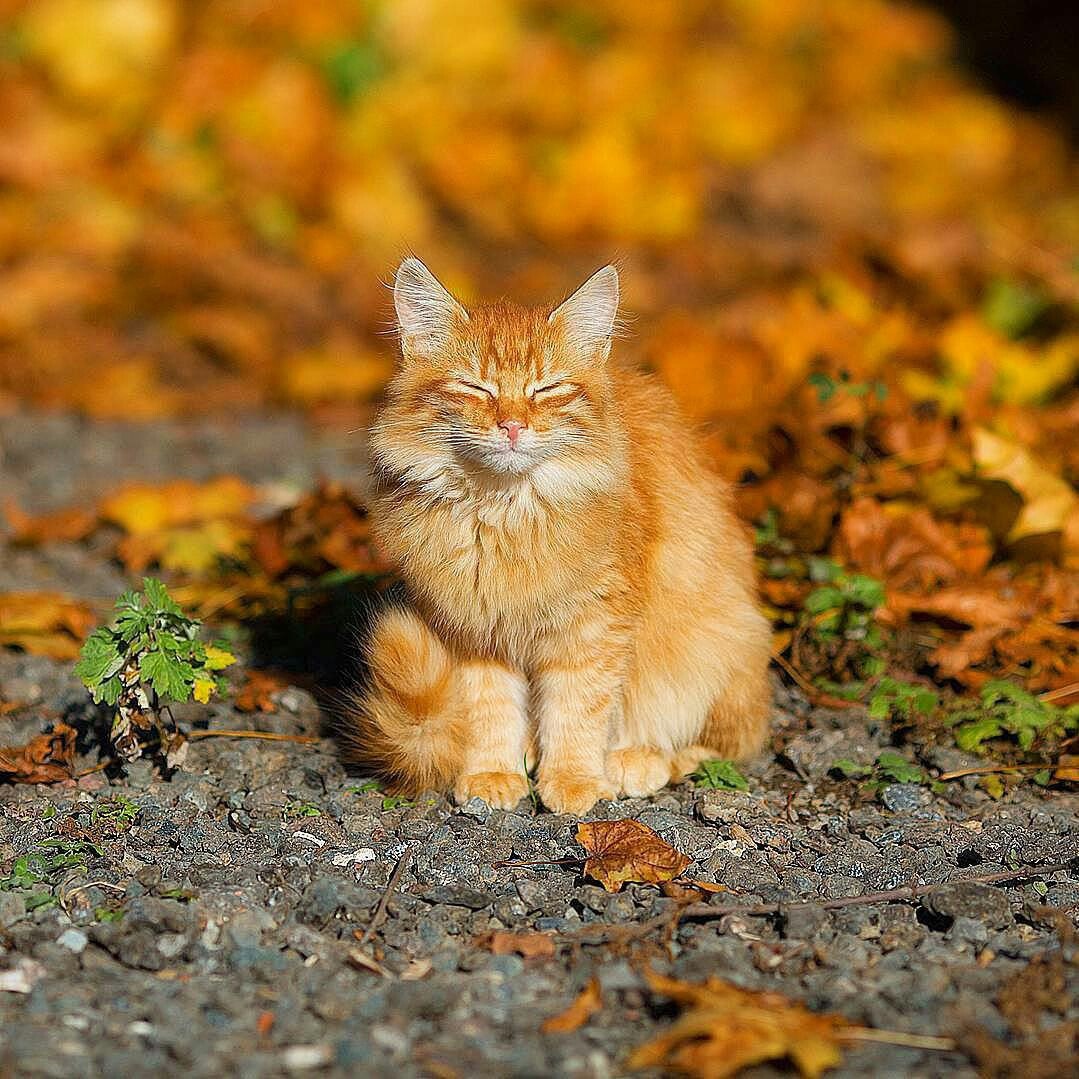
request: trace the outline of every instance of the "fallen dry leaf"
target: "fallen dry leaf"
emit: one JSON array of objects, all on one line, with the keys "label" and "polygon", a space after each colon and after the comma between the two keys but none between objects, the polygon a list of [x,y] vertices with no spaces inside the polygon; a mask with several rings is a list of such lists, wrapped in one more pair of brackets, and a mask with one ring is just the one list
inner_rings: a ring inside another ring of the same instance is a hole
[{"label": "fallen dry leaf", "polygon": [[72,660],[77,658],[84,638],[96,624],[97,618],[88,605],[57,593],[44,592],[40,593],[14,593],[0,594],[0,646],[12,646],[36,654],[59,660]]},{"label": "fallen dry leaf", "polygon": [[835,554],[843,564],[882,580],[892,588],[902,590],[924,590],[939,585],[968,580],[984,572],[993,554],[988,531],[980,525],[939,522],[924,508],[912,509],[899,503],[883,503],[871,498],[862,498],[853,503],[842,515],[834,546]]},{"label": "fallen dry leaf", "polygon": [[618,892],[625,881],[657,884],[677,877],[692,860],[671,847],[647,826],[635,820],[624,820],[585,822],[577,827],[576,838],[589,854],[584,867],[585,873],[602,884],[608,892]]},{"label": "fallen dry leaf", "polygon": [[602,1007],[601,987],[598,978],[593,977],[582,991],[566,1010],[544,1021],[541,1027],[542,1033],[569,1033],[578,1029],[594,1014]]},{"label": "fallen dry leaf", "polygon": [[1079,782],[1079,754],[1062,754],[1058,759],[1053,770],[1053,779],[1060,781]]},{"label": "fallen dry leaf", "polygon": [[275,713],[278,707],[273,695],[287,688],[290,683],[279,675],[266,671],[250,670],[247,674],[244,684],[235,695],[233,702],[238,711],[249,713]]},{"label": "fallen dry leaf", "polygon": [[526,959],[552,957],[555,953],[554,939],[548,934],[536,932],[515,932],[495,930],[479,938],[477,944],[488,949],[495,955],[503,955],[516,954]]},{"label": "fallen dry leaf", "polygon": [[812,1079],[840,1062],[840,1035],[848,1025],[842,1017],[817,1014],[779,994],[743,990],[715,977],[697,986],[648,971],[645,976],[653,993],[672,999],[689,1008],[668,1031],[636,1050],[627,1063],[630,1069],[668,1068],[702,1079],[723,1079],[751,1066],[767,1061],[789,1059],[806,1079]]},{"label": "fallen dry leaf", "polygon": [[7,500],[4,505],[4,513],[11,533],[10,538],[13,543],[27,546],[53,542],[73,542],[83,539],[93,531],[98,522],[97,511],[78,508],[68,508],[41,515],[33,516],[24,513],[13,500]]},{"label": "fallen dry leaf", "polygon": [[1068,531],[1069,522],[1079,511],[1079,497],[1068,482],[1037,462],[1031,453],[1021,445],[1002,438],[983,428],[973,431],[973,455],[981,477],[1003,481],[1023,497],[1024,503],[1008,534],[1008,541],[1014,542],[1025,537]]},{"label": "fallen dry leaf", "polygon": [[63,723],[57,723],[50,732],[40,734],[24,745],[15,747],[0,747],[0,780],[21,783],[51,783],[71,778],[76,740],[76,730]]},{"label": "fallen dry leaf", "polygon": [[244,516],[255,497],[255,490],[244,481],[235,476],[223,476],[201,484],[188,480],[178,480],[158,485],[138,483],[124,486],[103,500],[98,508],[101,518],[119,525],[128,534],[149,534],[170,527]]}]

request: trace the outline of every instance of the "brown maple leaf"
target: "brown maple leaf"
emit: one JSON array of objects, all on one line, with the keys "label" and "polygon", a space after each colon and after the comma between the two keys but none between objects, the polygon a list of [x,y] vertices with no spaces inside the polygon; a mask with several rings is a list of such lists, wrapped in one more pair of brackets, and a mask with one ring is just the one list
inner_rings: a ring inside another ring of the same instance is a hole
[{"label": "brown maple leaf", "polygon": [[750,1066],[771,1060],[789,1059],[806,1079],[812,1079],[840,1062],[840,1038],[849,1024],[840,1016],[817,1014],[778,994],[747,991],[714,977],[701,984],[691,984],[646,971],[645,977],[652,991],[687,1006],[688,1010],[663,1034],[637,1049],[628,1060],[629,1069],[668,1068],[702,1079],[724,1079]]},{"label": "brown maple leaf", "polygon": [[692,860],[671,847],[646,825],[631,819],[625,820],[585,822],[577,827],[576,838],[589,854],[584,867],[586,874],[599,882],[609,892],[618,892],[625,881],[657,884],[677,877]]},{"label": "brown maple leaf", "polygon": [[0,780],[19,783],[51,783],[71,778],[76,739],[75,729],[61,722],[56,724],[50,732],[40,734],[24,745],[12,747],[0,747]]}]

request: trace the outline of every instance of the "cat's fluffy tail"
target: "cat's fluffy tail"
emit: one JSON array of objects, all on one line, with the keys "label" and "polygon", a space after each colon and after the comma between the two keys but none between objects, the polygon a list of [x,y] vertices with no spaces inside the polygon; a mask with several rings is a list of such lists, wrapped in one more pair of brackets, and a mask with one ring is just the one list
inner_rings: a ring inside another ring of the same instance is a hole
[{"label": "cat's fluffy tail", "polygon": [[460,772],[465,721],[452,659],[442,642],[418,615],[405,607],[392,607],[380,613],[368,641],[369,685],[357,698],[347,720],[346,741],[352,759],[381,773],[398,792],[417,794],[424,790],[448,788]]}]

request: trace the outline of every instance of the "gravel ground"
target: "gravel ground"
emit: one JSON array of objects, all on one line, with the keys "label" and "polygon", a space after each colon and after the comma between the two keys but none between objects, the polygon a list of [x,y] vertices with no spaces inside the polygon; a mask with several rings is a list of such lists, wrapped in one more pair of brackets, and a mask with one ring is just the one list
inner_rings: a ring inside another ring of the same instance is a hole
[{"label": "gravel ground", "polygon": [[[632,942],[583,927],[640,923],[676,903],[654,886],[632,885],[609,896],[571,864],[499,865],[576,858],[575,820],[532,810],[490,811],[479,801],[457,808],[435,794],[398,806],[345,771],[329,738],[312,745],[211,738],[193,742],[185,770],[165,780],[147,761],[51,787],[0,786],[0,882],[27,853],[63,860],[44,885],[0,887],[0,1075],[245,1075],[609,1076],[623,1074],[628,1052],[670,1024],[673,1009],[648,995],[640,971],[646,965],[690,980],[719,975],[743,987],[772,989],[868,1026],[957,1038],[964,1051],[948,1053],[873,1043],[848,1050],[836,1077],[979,1074],[1048,1076],[1076,1074],[1057,1047],[1079,1015],[1079,969],[1070,922],[1079,908],[1079,874],[1073,869],[1010,885],[965,884],[963,879],[1076,857],[1079,797],[1026,784],[995,802],[970,779],[941,794],[897,783],[874,795],[827,773],[837,758],[870,760],[892,744],[890,731],[859,712],[813,709],[776,682],[775,751],[746,769],[751,789],[745,793],[673,788],[653,798],[601,804],[592,817],[640,819],[694,861],[684,876],[727,886],[716,902],[800,904],[774,916],[737,915],[682,924],[666,944],[660,934]],[[238,421],[229,427],[87,425],[62,417],[8,417],[0,422],[4,458],[0,492],[35,510],[91,499],[102,475],[156,478],[235,471],[253,480],[307,483],[314,474],[349,475],[362,458],[352,440],[315,438],[291,420]],[[0,721],[0,742],[22,742],[52,717],[90,717],[85,693],[64,663],[0,652],[2,696],[26,706]],[[0,550],[0,590],[51,587],[94,598],[110,596],[125,583],[117,568],[79,546],[55,545],[39,552]],[[240,716],[225,703],[193,714],[211,726],[321,735],[325,721],[312,695],[295,685],[278,693],[273,713]],[[553,958],[492,955],[481,937],[494,929],[549,931],[559,943]],[[602,983],[604,1008],[573,1034],[543,1034],[542,1020],[563,1010],[593,975]],[[939,881],[942,886],[920,900],[826,908],[823,901]],[[974,762],[956,749],[923,749],[921,763],[947,769]],[[361,942],[403,857],[384,920]],[[761,1066],[754,1076],[787,1074]]]}]

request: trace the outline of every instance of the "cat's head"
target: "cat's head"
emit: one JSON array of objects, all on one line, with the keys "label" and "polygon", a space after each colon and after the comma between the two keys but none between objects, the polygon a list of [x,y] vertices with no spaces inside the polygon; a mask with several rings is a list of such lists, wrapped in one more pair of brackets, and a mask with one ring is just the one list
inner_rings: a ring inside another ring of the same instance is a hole
[{"label": "cat's head", "polygon": [[620,296],[617,272],[612,265],[602,268],[555,310],[502,303],[466,311],[419,260],[408,257],[397,270],[393,293],[403,357],[372,439],[377,459],[396,472],[423,479],[451,467],[508,478],[516,476],[548,477],[593,465],[611,452],[611,388],[608,360]]}]

